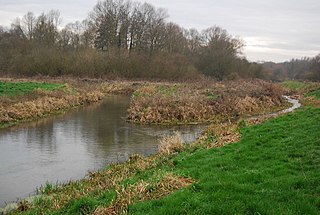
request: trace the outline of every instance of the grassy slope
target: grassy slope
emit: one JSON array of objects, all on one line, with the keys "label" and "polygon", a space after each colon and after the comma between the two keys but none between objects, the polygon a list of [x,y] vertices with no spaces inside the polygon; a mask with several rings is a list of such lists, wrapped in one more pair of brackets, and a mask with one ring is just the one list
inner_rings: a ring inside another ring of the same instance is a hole
[{"label": "grassy slope", "polygon": [[282,83],[282,87],[283,86],[289,89],[294,90],[301,90],[306,89],[312,85],[313,84],[307,83],[296,81],[286,81]]},{"label": "grassy slope", "polygon": [[320,89],[318,89],[316,90],[311,92],[307,94],[307,96],[311,96],[317,99],[320,99]]},{"label": "grassy slope", "polygon": [[304,96],[312,96],[316,98],[316,99],[320,99],[320,84],[315,82],[308,82],[290,81],[286,81],[282,83],[282,85],[283,87],[289,90],[298,91],[300,91],[301,94],[307,94]]},{"label": "grassy slope", "polygon": [[[191,177],[199,181],[191,187],[182,190],[162,199],[139,203],[130,207],[130,212],[137,214],[320,214],[320,113],[320,109],[307,108],[294,113],[278,118],[257,126],[242,129],[242,139],[239,143],[217,149],[196,151],[192,154],[185,152],[174,159],[175,166],[173,171],[179,174]],[[172,169],[163,167],[168,171],[172,171]]]}]

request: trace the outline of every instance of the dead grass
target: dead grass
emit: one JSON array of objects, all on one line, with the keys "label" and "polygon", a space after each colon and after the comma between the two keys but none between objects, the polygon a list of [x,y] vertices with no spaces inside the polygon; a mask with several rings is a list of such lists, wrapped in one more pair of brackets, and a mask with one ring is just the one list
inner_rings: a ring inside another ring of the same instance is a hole
[{"label": "dead grass", "polygon": [[178,152],[183,150],[184,147],[181,135],[179,132],[175,132],[173,135],[169,136],[162,137],[159,142],[160,142],[159,149],[159,153],[165,155],[167,155]]},{"label": "dead grass", "polygon": [[[71,108],[86,104],[96,103],[104,98],[106,94],[131,94],[141,83],[129,82],[113,82],[78,80],[68,80],[50,80],[54,83],[65,83],[62,89],[50,91],[38,89],[33,90],[32,92],[21,96],[12,97],[0,96],[0,125],[3,127],[15,124],[23,121],[27,121],[39,118],[41,118],[53,113],[62,112]],[[0,79],[3,81],[13,81],[30,82],[30,80],[18,80]]]},{"label": "dead grass", "polygon": [[320,100],[314,97],[308,96],[310,97],[303,97],[301,101],[304,106],[309,106],[318,107],[319,109],[320,105]]},{"label": "dead grass", "polygon": [[192,123],[215,122],[236,119],[243,116],[258,114],[265,112],[270,112],[272,109],[281,107],[285,105],[285,101],[282,97],[283,91],[280,86],[262,81],[257,80],[255,81],[234,81],[206,84],[182,84],[178,85],[174,84],[169,84],[161,86],[143,86],[134,92],[131,102],[128,116],[128,120],[138,123],[167,124]]},{"label": "dead grass", "polygon": [[101,86],[101,88],[104,93],[111,94],[130,95],[141,85],[144,84],[141,82],[106,82],[108,83],[103,83]]},{"label": "dead grass", "polygon": [[235,123],[231,123],[227,122],[229,123],[224,123],[212,124],[210,125],[199,139],[190,146],[195,148],[200,147],[201,147],[209,149],[222,147],[226,145],[240,141],[241,136],[239,132],[239,126]]},{"label": "dead grass", "polygon": [[32,203],[25,204],[25,202],[21,202],[17,212],[21,212],[27,210],[31,210],[35,207],[39,208],[37,212],[41,214],[42,209],[53,211],[57,211],[62,209],[70,202],[86,196],[98,196],[109,190],[114,190],[116,196],[107,207],[101,206],[96,209],[93,214],[121,214],[126,213],[129,205],[135,202],[161,198],[173,192],[192,184],[194,180],[169,173],[160,171],[155,171],[153,175],[146,180],[140,179],[133,183],[129,184],[123,182],[133,177],[140,172],[155,169],[159,165],[163,164],[163,160],[166,160],[165,156],[161,154],[157,154],[148,158],[138,155],[132,155],[127,162],[120,164],[113,164],[108,169],[97,172],[90,173],[87,178],[79,181],[72,181],[67,184],[60,186],[53,186],[48,189],[42,189],[46,192],[41,201],[36,201]]},{"label": "dead grass", "polygon": [[191,178],[186,178],[169,173],[168,173],[161,177],[163,178],[159,181],[155,180],[145,181],[141,180],[134,184],[130,185],[126,187],[118,187],[117,192],[117,199],[112,202],[110,206],[106,208],[104,207],[100,207],[95,210],[93,214],[95,215],[110,214],[124,214],[128,212],[127,210],[129,205],[139,201],[145,201],[153,199],[158,199],[168,195],[171,193],[188,186],[195,182]]},{"label": "dead grass", "polygon": [[[138,172],[144,171],[153,168],[158,164],[159,160],[160,159],[155,156],[147,158],[139,155],[132,155],[127,162],[120,164],[114,164],[110,165],[108,169],[92,173],[89,174],[85,179],[78,181],[72,181],[62,186],[55,186],[50,189],[42,189],[46,197],[42,200],[41,204],[47,206],[47,209],[53,210],[58,210],[62,208],[69,202],[94,193],[96,195],[98,195],[105,191],[115,189],[117,193],[121,193],[122,187],[121,183],[125,180],[133,176]],[[40,204],[38,207],[42,207]]]},{"label": "dead grass", "polygon": [[23,121],[43,117],[49,114],[64,110],[77,106],[91,103],[96,102],[100,100],[104,97],[103,93],[96,91],[87,93],[83,94],[70,95],[64,94],[66,95],[53,95],[49,93],[48,94],[34,100],[28,101],[24,101],[11,104],[5,104],[7,105],[0,104],[0,123],[5,123]]}]

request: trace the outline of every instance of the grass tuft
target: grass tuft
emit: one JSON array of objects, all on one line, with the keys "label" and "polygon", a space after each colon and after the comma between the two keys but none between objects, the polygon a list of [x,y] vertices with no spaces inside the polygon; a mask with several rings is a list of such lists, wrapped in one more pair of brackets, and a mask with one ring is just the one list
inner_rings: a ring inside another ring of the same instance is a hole
[{"label": "grass tuft", "polygon": [[181,135],[179,132],[175,132],[173,135],[169,136],[162,137],[159,142],[160,142],[159,149],[159,153],[162,154],[167,155],[181,151],[184,147]]}]

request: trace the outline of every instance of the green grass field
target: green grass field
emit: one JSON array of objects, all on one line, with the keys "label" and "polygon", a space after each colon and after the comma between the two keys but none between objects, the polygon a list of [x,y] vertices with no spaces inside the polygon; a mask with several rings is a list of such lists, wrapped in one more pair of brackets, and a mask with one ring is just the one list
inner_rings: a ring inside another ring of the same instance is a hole
[{"label": "green grass field", "polygon": [[61,84],[44,83],[28,82],[0,82],[0,96],[6,96],[11,97],[24,95],[30,93],[35,89],[52,90],[58,89],[63,87],[63,85]]},{"label": "green grass field", "polygon": [[282,87],[283,86],[286,88],[293,90],[300,90],[308,88],[311,84],[297,81],[286,81],[282,83]]},{"label": "green grass field", "polygon": [[242,137],[241,142],[218,149],[196,151],[192,153],[185,152],[173,159],[174,168],[163,167],[163,171],[172,171],[178,174],[196,179],[196,183],[188,188],[181,190],[162,199],[143,202],[130,206],[130,213],[135,214],[320,214],[320,109],[305,108],[294,113],[267,122],[262,125],[241,129]]}]

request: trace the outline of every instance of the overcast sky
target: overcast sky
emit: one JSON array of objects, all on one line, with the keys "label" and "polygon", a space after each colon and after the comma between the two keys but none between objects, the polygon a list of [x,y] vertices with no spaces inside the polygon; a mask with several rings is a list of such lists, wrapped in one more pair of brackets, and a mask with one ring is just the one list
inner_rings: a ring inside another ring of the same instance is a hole
[{"label": "overcast sky", "polygon": [[[292,58],[300,58],[304,56],[314,56],[320,53],[320,0],[267,0],[263,1],[253,0],[148,0],[144,1],[140,2],[148,2],[158,7],[162,7],[167,9],[170,16],[168,20],[176,23],[186,28],[196,28],[200,30],[216,25],[225,29],[232,35],[241,37],[245,41],[246,45],[244,53],[248,60],[253,61],[258,61],[258,60],[279,62],[289,60]],[[63,19],[63,24],[86,18],[88,14],[97,2],[97,0],[0,0],[0,25],[7,26],[17,17],[21,17],[29,11],[34,12],[37,16],[42,12],[47,12],[51,9],[59,10]]]}]

